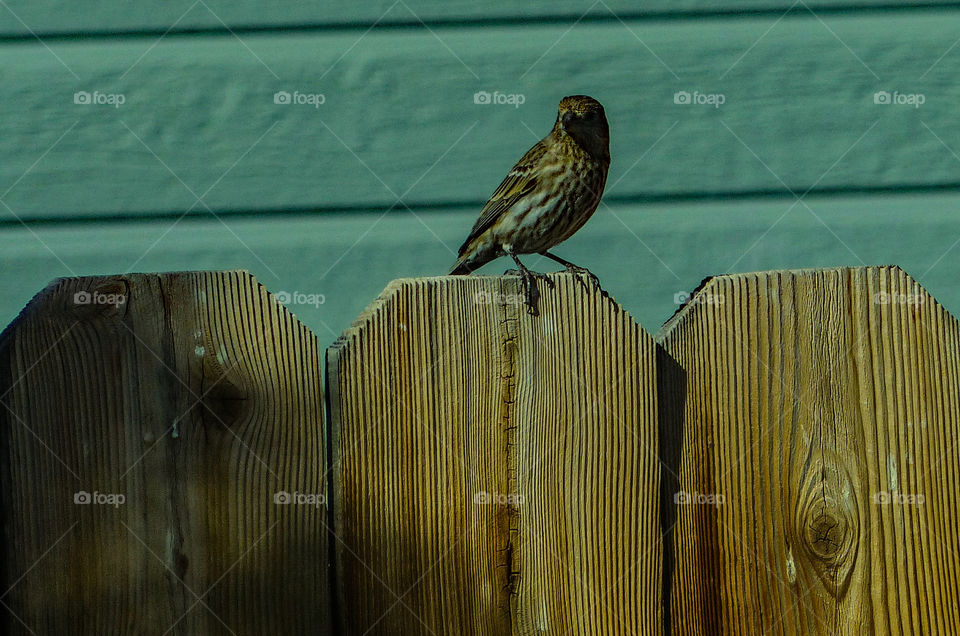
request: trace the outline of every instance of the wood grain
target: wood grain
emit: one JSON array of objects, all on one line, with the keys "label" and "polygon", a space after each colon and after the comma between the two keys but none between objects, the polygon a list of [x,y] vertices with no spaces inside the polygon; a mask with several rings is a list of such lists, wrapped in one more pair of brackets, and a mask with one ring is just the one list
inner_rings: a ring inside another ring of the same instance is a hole
[{"label": "wood grain", "polygon": [[542,289],[541,315],[533,318],[519,307],[520,291],[515,277],[447,277],[395,280],[328,352],[337,591],[344,634],[659,634],[660,594],[655,358],[652,339],[614,303],[572,275],[550,275],[556,289]]},{"label": "wood grain", "polygon": [[[316,338],[245,272],[205,272],[60,279],[41,292],[0,338],[0,463],[4,487],[0,488],[4,533],[2,619],[8,633],[261,634],[265,633],[328,633],[326,506],[275,504],[275,493],[326,495],[322,383]],[[112,493],[124,497],[118,505],[97,505]]]},{"label": "wood grain", "polygon": [[[960,348],[959,324],[922,288],[897,266],[737,274],[711,278],[687,306],[663,327],[657,339],[682,370],[684,402],[667,395],[677,426],[664,438],[666,470],[676,477],[675,526],[667,545],[670,634],[947,634],[960,632],[960,584],[955,574],[960,558],[960,512],[957,502]],[[704,503],[704,495],[724,498],[717,503]]]},{"label": "wood grain", "polygon": [[[220,214],[370,207],[384,211],[402,198],[406,205],[483,204],[515,161],[552,126],[560,97],[575,91],[594,95],[605,105],[611,127],[612,166],[607,188],[608,200],[753,192],[804,192],[811,187],[836,189],[958,185],[955,153],[960,152],[960,127],[953,108],[960,99],[960,53],[953,47],[960,24],[960,11],[900,15],[798,16],[777,22],[773,16],[703,21],[557,24],[391,31],[253,35],[243,37],[168,37],[158,42],[139,39],[57,41],[47,45],[22,42],[0,44],[0,102],[16,104],[17,116],[0,119],[0,183],[5,193],[0,219],[129,217],[144,214],[206,213],[206,205]],[[874,104],[875,91],[924,94],[922,107]],[[678,91],[724,94],[722,107],[675,104]],[[474,104],[480,90],[525,96],[521,107]],[[125,95],[121,107],[73,104],[75,92]],[[325,95],[323,106],[273,103],[277,91]]]}]

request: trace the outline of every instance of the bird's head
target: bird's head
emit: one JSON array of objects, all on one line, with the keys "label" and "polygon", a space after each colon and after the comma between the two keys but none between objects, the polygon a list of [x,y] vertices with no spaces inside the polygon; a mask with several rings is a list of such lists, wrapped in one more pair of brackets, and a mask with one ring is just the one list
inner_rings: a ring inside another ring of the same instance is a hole
[{"label": "bird's head", "polygon": [[598,159],[605,159],[609,162],[609,129],[603,106],[596,100],[586,95],[577,95],[563,98],[559,104],[556,128],[570,136],[579,145],[590,154]]}]

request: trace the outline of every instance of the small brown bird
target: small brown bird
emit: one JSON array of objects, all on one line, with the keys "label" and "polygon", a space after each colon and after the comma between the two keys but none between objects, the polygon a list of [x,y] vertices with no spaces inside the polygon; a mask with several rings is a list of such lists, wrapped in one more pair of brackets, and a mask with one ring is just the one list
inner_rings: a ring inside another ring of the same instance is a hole
[{"label": "small brown bird", "polygon": [[502,255],[509,255],[518,266],[530,312],[536,313],[536,278],[549,279],[543,274],[529,270],[518,259],[519,254],[539,253],[563,265],[568,271],[586,274],[599,285],[598,278],[588,270],[554,255],[547,251],[571,236],[584,225],[597,208],[604,188],[610,161],[609,146],[609,128],[602,105],[590,96],[579,95],[562,98],[558,108],[558,117],[551,132],[527,152],[513,167],[481,211],[479,218],[459,251],[457,260],[450,274],[467,274]]}]

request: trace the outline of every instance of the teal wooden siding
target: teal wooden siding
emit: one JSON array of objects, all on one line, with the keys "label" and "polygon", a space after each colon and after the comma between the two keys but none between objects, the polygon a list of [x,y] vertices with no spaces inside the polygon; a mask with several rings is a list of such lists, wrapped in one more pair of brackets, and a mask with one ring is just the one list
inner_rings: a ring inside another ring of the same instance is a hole
[{"label": "teal wooden siding", "polygon": [[[955,291],[960,191],[960,84],[960,8],[951,3],[812,3],[785,13],[791,2],[744,0],[702,3],[562,2],[547,6],[515,2],[298,3],[69,3],[8,1],[0,25],[0,321],[7,323],[34,292],[55,276],[180,269],[247,268],[273,290],[323,294],[324,303],[291,307],[315,331],[332,339],[393,277],[443,274],[483,202],[515,159],[550,128],[560,96],[589,92],[605,103],[611,123],[613,163],[604,205],[589,224],[557,252],[594,269],[612,294],[651,331],[674,311],[674,296],[711,274],[759,269],[899,263],[954,312],[960,310],[960,292]],[[475,104],[477,91],[523,95],[521,106]],[[277,92],[324,95],[322,105],[274,103]],[[675,103],[682,93],[723,96],[721,106]],[[121,105],[75,103],[77,94],[108,101],[122,95]],[[876,104],[877,92],[920,104]],[[483,272],[499,273],[507,262],[490,265]]]},{"label": "teal wooden siding", "polygon": [[385,25],[420,25],[421,21],[433,23],[518,22],[533,20],[575,20],[610,19],[612,13],[625,18],[656,17],[696,18],[701,15],[723,15],[739,12],[781,14],[792,7],[799,12],[805,11],[804,5],[826,14],[853,10],[951,6],[956,3],[944,0],[808,0],[802,4],[789,0],[649,0],[640,4],[629,0],[557,0],[548,3],[517,0],[496,0],[480,3],[467,0],[366,0],[362,2],[319,0],[278,0],[268,3],[257,0],[181,0],[174,2],[151,0],[132,2],[121,0],[90,0],[80,3],[70,0],[6,0],[7,15],[0,18],[0,36],[19,37],[97,33],[181,32],[202,29],[222,30],[225,26],[235,30],[245,30],[283,27],[302,28],[346,27],[362,31],[375,22]]}]

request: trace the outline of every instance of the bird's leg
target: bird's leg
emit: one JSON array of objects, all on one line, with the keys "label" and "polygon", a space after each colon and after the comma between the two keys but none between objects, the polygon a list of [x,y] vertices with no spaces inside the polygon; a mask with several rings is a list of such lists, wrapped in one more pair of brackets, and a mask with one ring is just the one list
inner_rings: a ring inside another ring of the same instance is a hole
[{"label": "bird's leg", "polygon": [[540,253],[543,256],[547,257],[564,266],[568,272],[587,275],[594,284],[600,289],[600,281],[598,277],[586,268],[574,264],[566,260],[548,252],[545,251]]},{"label": "bird's leg", "polygon": [[533,315],[538,315],[538,311],[537,307],[539,296],[539,292],[536,286],[536,278],[546,281],[551,288],[554,287],[554,282],[545,274],[532,271],[523,265],[515,253],[511,252],[507,252],[517,265],[520,270],[509,270],[504,274],[512,274],[519,275],[524,289],[525,301],[528,307],[529,312]]}]

